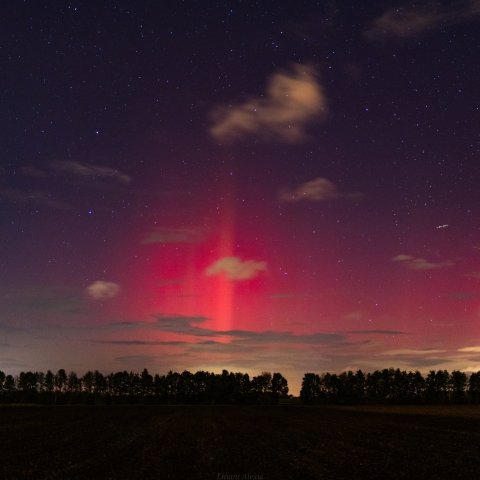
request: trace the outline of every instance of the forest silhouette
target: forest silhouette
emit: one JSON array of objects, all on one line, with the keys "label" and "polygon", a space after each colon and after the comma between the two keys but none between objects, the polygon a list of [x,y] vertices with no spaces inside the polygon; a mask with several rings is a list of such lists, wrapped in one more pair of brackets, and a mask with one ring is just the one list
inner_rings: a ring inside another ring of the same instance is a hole
[{"label": "forest silhouette", "polygon": [[247,374],[224,371],[220,374],[203,371],[193,373],[186,371],[179,373],[170,371],[165,375],[151,375],[146,368],[140,374],[132,372],[122,371],[105,375],[97,370],[87,372],[81,377],[74,372],[67,373],[63,368],[54,373],[49,370],[45,373],[26,371],[16,376],[6,375],[0,370],[0,403],[74,404],[236,404],[247,403],[274,404],[289,394],[287,380],[279,373],[264,372],[252,378]]},{"label": "forest silhouette", "polygon": [[[82,376],[61,369],[54,373],[49,370],[45,373],[28,371],[12,376],[0,371],[0,403],[72,404],[275,404],[292,397],[289,393],[288,382],[281,373],[264,372],[251,378],[247,373],[223,371],[219,374],[204,371],[176,373],[171,371],[164,375],[151,375],[146,368],[140,373],[121,371],[105,375],[97,370],[87,372]],[[340,374],[324,373],[304,373],[299,400],[306,405],[325,404],[372,404],[381,403],[404,404],[480,403],[480,371],[468,375],[462,371],[432,370],[424,376],[418,371],[405,371],[391,368],[365,373],[361,370],[344,372]]]},{"label": "forest silhouette", "polygon": [[411,404],[480,403],[480,372],[472,373],[468,375],[464,372],[456,370],[450,372],[446,370],[430,370],[428,374],[424,376],[418,371],[403,371],[399,369],[389,368],[372,372],[366,374],[360,370],[354,372],[350,371],[339,374],[326,373],[321,375],[313,373],[306,373],[303,378],[300,394],[301,401],[306,404],[353,404],[372,403]]}]

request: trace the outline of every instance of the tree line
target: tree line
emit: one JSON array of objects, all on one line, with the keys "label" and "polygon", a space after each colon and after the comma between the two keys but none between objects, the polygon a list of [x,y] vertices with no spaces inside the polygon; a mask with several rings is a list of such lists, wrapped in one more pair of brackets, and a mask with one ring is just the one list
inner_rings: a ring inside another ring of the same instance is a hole
[{"label": "tree line", "polygon": [[179,373],[170,371],[165,375],[151,375],[146,368],[140,373],[121,371],[105,375],[98,371],[88,371],[82,376],[61,369],[54,373],[49,370],[45,373],[27,371],[15,376],[7,375],[0,370],[0,403],[75,404],[137,404],[213,404],[258,403],[273,404],[288,396],[288,382],[280,373],[265,372],[252,378],[247,373],[236,373],[225,370],[220,374],[203,371],[193,373],[186,371]]},{"label": "tree line", "polygon": [[[165,375],[151,375],[146,368],[140,373],[121,371],[105,375],[97,370],[87,372],[82,376],[60,369],[55,373],[26,371],[14,376],[0,371],[0,403],[76,404],[80,403],[93,404],[233,404],[274,404],[289,397],[288,383],[281,373],[264,372],[251,378],[247,373],[223,371],[219,374],[204,371],[179,373],[170,371]],[[365,373],[361,370],[336,373],[304,373],[299,398],[303,404],[357,404],[380,403],[403,404],[438,403],[480,403],[480,371],[468,375],[462,371],[432,370],[424,375],[418,371],[406,371],[391,368]]]},{"label": "tree line", "polygon": [[433,403],[480,403],[480,371],[469,375],[457,370],[450,372],[446,370],[432,370],[424,376],[418,371],[405,371],[391,368],[365,373],[360,370],[355,372],[349,371],[339,374],[323,373],[325,374],[306,373],[303,378],[300,394],[301,401],[305,404],[352,404],[375,403],[410,404]]}]

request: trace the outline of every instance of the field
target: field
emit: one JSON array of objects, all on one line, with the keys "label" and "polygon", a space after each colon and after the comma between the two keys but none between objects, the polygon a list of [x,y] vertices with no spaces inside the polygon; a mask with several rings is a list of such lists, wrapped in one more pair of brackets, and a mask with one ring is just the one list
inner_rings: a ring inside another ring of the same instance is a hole
[{"label": "field", "polygon": [[6,406],[0,408],[0,479],[105,479],[224,479],[264,480],[273,479],[399,479],[477,479],[480,471],[480,408],[472,406],[350,408],[286,406],[66,406],[48,407]]}]

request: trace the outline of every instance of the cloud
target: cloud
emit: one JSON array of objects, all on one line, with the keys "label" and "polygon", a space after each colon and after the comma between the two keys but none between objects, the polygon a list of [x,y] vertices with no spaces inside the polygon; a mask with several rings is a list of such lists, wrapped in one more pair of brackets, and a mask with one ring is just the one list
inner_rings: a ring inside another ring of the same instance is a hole
[{"label": "cloud", "polygon": [[120,290],[120,286],[113,282],[99,280],[94,282],[86,288],[87,295],[94,300],[99,300],[110,299],[115,297],[119,294]]},{"label": "cloud", "polygon": [[404,332],[396,330],[376,330],[374,329],[370,330],[366,329],[368,330],[353,330],[344,332],[344,333],[349,334],[358,334],[362,335],[366,334],[385,335],[403,335],[407,333],[405,332]]},{"label": "cloud", "polygon": [[304,200],[305,201],[324,201],[342,198],[358,199],[362,197],[362,194],[358,193],[346,193],[339,191],[336,185],[326,178],[318,177],[314,179],[306,182],[291,190],[285,189],[281,191],[279,197],[280,201],[293,203]]},{"label": "cloud", "polygon": [[417,349],[419,350],[413,349],[396,349],[394,350],[390,350],[382,352],[382,355],[393,356],[402,356],[407,355],[418,356],[442,353],[446,352],[446,350],[432,349]]},{"label": "cloud", "polygon": [[203,238],[203,234],[199,228],[159,228],[148,233],[142,242],[144,244],[148,244],[157,243],[161,244],[184,243],[199,243]]},{"label": "cloud", "polygon": [[[231,337],[235,345],[252,344],[292,343],[307,344],[338,344],[346,342],[346,336],[341,333],[329,333],[317,332],[310,334],[304,334],[298,335],[288,331],[262,331],[240,330],[215,330],[201,326],[207,319],[203,317],[159,316],[155,328],[161,331],[166,332],[197,337]],[[201,342],[201,344],[208,345],[212,344],[212,342]]]},{"label": "cloud", "polygon": [[408,262],[414,259],[415,258],[410,255],[403,254],[399,254],[392,259],[392,261],[405,262],[403,261]]},{"label": "cloud", "polygon": [[458,350],[459,352],[470,353],[480,353],[480,346],[469,346],[471,347],[467,347],[459,348]]},{"label": "cloud", "polygon": [[[120,328],[121,329],[151,329],[173,334],[201,338],[208,337],[224,339],[230,337],[231,341],[237,346],[249,344],[276,344],[280,343],[297,344],[308,344],[312,345],[321,344],[353,344],[347,342],[347,335],[402,335],[406,332],[395,330],[356,330],[340,332],[317,332],[305,334],[295,334],[290,331],[257,331],[236,329],[226,330],[215,330],[202,325],[209,319],[199,316],[158,316],[155,322],[145,322],[147,321],[113,323],[106,326],[107,330]],[[151,345],[167,345],[174,344],[179,345],[183,342],[173,341],[118,340],[113,343],[133,345],[142,344]],[[218,343],[212,340],[205,340],[197,343],[185,342],[191,345],[207,345]],[[232,343],[220,343],[232,347]],[[107,339],[106,343],[112,343]]]},{"label": "cloud", "polygon": [[162,316],[157,318],[156,329],[166,332],[197,337],[231,337],[232,343],[222,343],[207,341],[195,343],[195,345],[208,345],[213,343],[224,345],[228,348],[235,346],[240,346],[266,344],[304,344],[315,345],[319,344],[328,345],[332,344],[337,345],[353,345],[347,342],[347,334],[365,334],[369,333],[376,334],[403,334],[404,332],[397,331],[371,330],[344,332],[317,332],[306,334],[295,334],[290,331],[274,331],[270,330],[262,331],[242,330],[238,329],[226,330],[215,330],[204,327],[200,325],[208,319],[201,317],[182,317],[184,316],[164,317]]},{"label": "cloud", "polygon": [[191,345],[191,342],[177,341],[157,341],[135,340],[91,340],[92,343],[107,344],[112,345],[135,346],[176,346],[181,345],[179,346]]},{"label": "cloud", "polygon": [[230,280],[236,281],[247,280],[256,277],[261,272],[267,270],[267,265],[265,261],[245,260],[242,261],[239,257],[224,257],[211,264],[205,271],[206,276],[216,276],[223,273]]},{"label": "cloud", "polygon": [[[72,161],[65,161],[61,162],[53,162],[45,168],[40,168],[33,165],[28,165],[21,167],[18,171],[24,176],[35,178],[38,181],[43,181],[52,177],[67,176],[89,180],[96,180],[95,184],[89,181],[88,186],[106,187],[106,182],[113,180],[118,183],[126,184],[130,182],[131,178],[124,173],[106,166],[88,164]],[[47,190],[25,188],[12,188],[0,186],[0,198],[16,204],[34,204],[58,210],[70,210],[74,207],[71,204],[59,199]]]},{"label": "cloud", "polygon": [[217,331],[196,326],[200,323],[204,323],[207,319],[206,317],[170,316],[159,316],[155,325],[155,328],[165,332],[172,332],[180,334],[203,336],[216,336]]},{"label": "cloud", "polygon": [[367,37],[373,40],[384,37],[391,37],[404,38],[415,37],[425,32],[433,29],[441,25],[452,25],[472,20],[480,13],[480,0],[471,0],[466,2],[458,2],[447,7],[438,6],[438,4],[428,3],[419,7],[405,8],[400,7],[385,11],[381,16],[373,20],[369,29],[364,33]]},{"label": "cloud", "polygon": [[445,368],[449,368],[447,364],[451,363],[452,359],[443,357],[418,357],[417,355],[409,356],[406,355],[402,357],[403,362],[413,368],[417,369],[421,369],[429,367],[434,367],[442,365]]},{"label": "cloud", "polygon": [[131,177],[124,173],[116,169],[100,165],[82,163],[68,160],[69,161],[54,162],[50,165],[54,173],[93,179],[111,179],[123,184],[127,184],[131,182]]},{"label": "cloud", "polygon": [[391,259],[393,261],[402,263],[410,269],[415,270],[429,270],[445,268],[453,266],[454,262],[450,261],[436,262],[438,263],[428,261],[422,258],[416,258],[410,255],[400,254]]},{"label": "cloud", "polygon": [[290,143],[296,143],[304,138],[307,125],[316,118],[326,113],[327,108],[325,95],[321,86],[317,81],[313,68],[296,64],[290,72],[283,71],[274,73],[268,81],[266,96],[251,98],[241,104],[217,107],[212,113],[213,124],[210,129],[210,134],[217,140],[229,143],[249,135]]}]

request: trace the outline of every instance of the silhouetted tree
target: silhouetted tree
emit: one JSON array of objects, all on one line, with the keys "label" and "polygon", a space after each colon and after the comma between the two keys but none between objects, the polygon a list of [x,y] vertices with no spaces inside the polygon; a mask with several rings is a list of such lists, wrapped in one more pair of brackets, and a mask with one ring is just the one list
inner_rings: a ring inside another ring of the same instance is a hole
[{"label": "silhouetted tree", "polygon": [[95,380],[94,373],[90,371],[87,371],[83,376],[81,379],[81,386],[82,390],[88,394],[89,394],[93,393],[94,389]]},{"label": "silhouetted tree", "polygon": [[93,374],[93,391],[96,396],[100,396],[104,395],[107,391],[107,383],[106,379],[102,373],[97,370],[95,370]]},{"label": "silhouetted tree", "polygon": [[237,403],[243,403],[247,402],[249,397],[249,393],[251,389],[251,383],[249,375],[238,372],[234,374],[234,385],[235,389],[234,392],[234,401]]},{"label": "silhouetted tree", "polygon": [[264,403],[268,403],[271,399],[272,383],[272,376],[270,372],[263,372],[259,375],[252,378],[251,384],[251,388],[252,400],[256,402]]},{"label": "silhouetted tree", "polygon": [[165,378],[166,400],[169,401],[174,401],[174,402],[178,401],[179,385],[179,374],[176,372],[169,371]]},{"label": "silhouetted tree", "polygon": [[75,372],[73,372],[73,371],[69,373],[67,381],[67,391],[70,392],[76,392],[80,390],[81,384],[80,380]]},{"label": "silhouetted tree", "polygon": [[468,391],[472,402],[476,403],[480,403],[480,371],[471,374],[469,379],[468,386]]},{"label": "silhouetted tree", "polygon": [[286,379],[278,372],[274,372],[272,376],[271,385],[272,398],[275,403],[277,403],[279,399],[287,397],[289,392],[288,383]]},{"label": "silhouetted tree", "polygon": [[47,392],[53,392],[54,390],[54,385],[55,377],[53,373],[49,370],[48,370],[44,377],[44,391]]},{"label": "silhouetted tree", "polygon": [[456,403],[463,403],[466,399],[467,375],[463,372],[457,370],[453,370],[450,376],[450,389],[452,393],[452,400]]},{"label": "silhouetted tree", "polygon": [[437,371],[431,370],[428,374],[425,380],[426,386],[426,398],[427,402],[434,403],[444,403],[448,399],[448,395],[450,384],[450,375],[448,371],[444,370],[439,370]]},{"label": "silhouetted tree", "polygon": [[5,379],[3,383],[2,401],[6,403],[9,403],[15,401],[14,395],[15,391],[15,380],[13,376],[9,374],[5,376]]},{"label": "silhouetted tree", "polygon": [[61,393],[65,391],[67,383],[67,375],[65,370],[63,369],[59,369],[56,374],[55,376],[54,383],[56,392],[60,392]]},{"label": "silhouetted tree", "polygon": [[321,396],[321,384],[320,375],[313,373],[305,373],[302,382],[300,393],[300,398],[303,403],[308,404],[315,404],[320,402]]},{"label": "silhouetted tree", "polygon": [[27,372],[20,372],[18,379],[18,388],[22,393],[22,401],[26,403],[36,402],[37,398],[37,374],[28,370]]},{"label": "silhouetted tree", "polygon": [[142,398],[145,403],[151,403],[153,400],[154,391],[153,384],[153,376],[149,374],[148,370],[145,368],[142,372],[140,377],[141,393]]},{"label": "silhouetted tree", "polygon": [[365,397],[366,379],[365,375],[362,370],[357,370],[355,373],[353,383],[353,397],[355,403],[361,403],[364,401]]},{"label": "silhouetted tree", "polygon": [[15,389],[15,381],[13,376],[11,375],[7,375],[5,379],[4,386],[4,390],[6,393],[10,393],[14,391]]},{"label": "silhouetted tree", "polygon": [[406,402],[413,403],[420,403],[424,400],[425,392],[425,380],[418,370],[416,372],[407,372],[406,397]]}]

